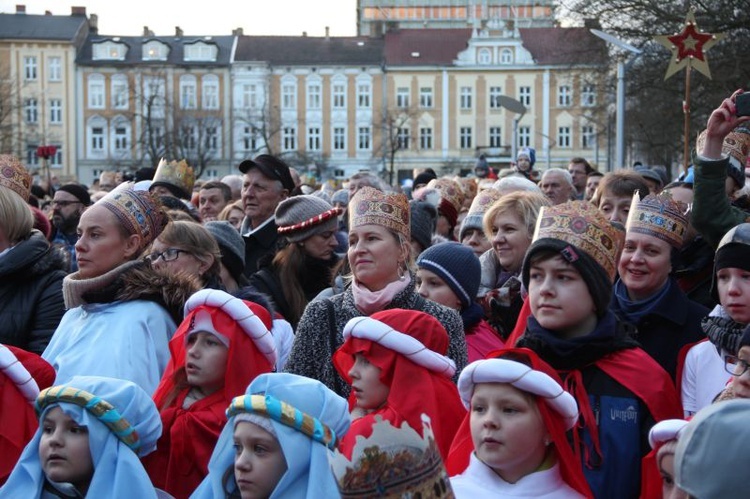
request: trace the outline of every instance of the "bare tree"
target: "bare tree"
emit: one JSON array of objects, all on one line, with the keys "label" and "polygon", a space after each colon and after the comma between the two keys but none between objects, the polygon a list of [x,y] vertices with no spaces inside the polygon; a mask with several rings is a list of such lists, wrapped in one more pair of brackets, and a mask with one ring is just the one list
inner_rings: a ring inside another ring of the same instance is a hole
[{"label": "bare tree", "polygon": [[264,83],[263,100],[254,107],[248,107],[235,110],[235,116],[238,123],[246,129],[243,133],[244,149],[253,154],[264,152],[273,155],[277,154],[276,145],[277,137],[282,130],[281,112],[278,105],[274,104],[272,93],[273,87],[270,83],[270,74]]},{"label": "bare tree", "polygon": [[0,64],[0,151],[4,153],[18,154],[18,143],[16,131],[17,129],[13,122],[13,117],[18,111],[20,105],[19,100],[19,93],[15,81],[11,76],[9,68],[6,64]]},{"label": "bare tree", "polygon": [[387,108],[382,111],[376,121],[375,128],[380,130],[380,144],[378,148],[381,152],[384,164],[387,164],[388,178],[388,183],[392,185],[395,174],[396,157],[399,152],[413,148],[417,139],[414,129],[418,110],[413,107],[408,107],[404,108]]}]

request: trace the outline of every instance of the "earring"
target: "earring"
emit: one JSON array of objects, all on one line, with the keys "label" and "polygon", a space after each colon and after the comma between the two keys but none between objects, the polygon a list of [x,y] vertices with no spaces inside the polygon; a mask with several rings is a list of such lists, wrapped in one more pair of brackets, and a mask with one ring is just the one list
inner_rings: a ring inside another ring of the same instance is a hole
[{"label": "earring", "polygon": [[401,263],[399,263],[398,269],[397,271],[399,280],[402,281],[404,281],[406,277],[404,268],[401,265]]}]

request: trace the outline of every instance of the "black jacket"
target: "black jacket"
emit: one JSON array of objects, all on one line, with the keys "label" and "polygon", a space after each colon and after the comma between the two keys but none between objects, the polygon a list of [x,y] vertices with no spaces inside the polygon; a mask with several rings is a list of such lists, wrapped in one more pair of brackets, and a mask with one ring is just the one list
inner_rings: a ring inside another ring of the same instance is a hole
[{"label": "black jacket", "polygon": [[[244,275],[248,278],[262,267],[269,265],[278,248],[278,243],[277,224],[273,220],[249,236],[243,236],[245,243],[245,264]],[[249,226],[243,225],[242,229],[243,233]]]},{"label": "black jacket", "polygon": [[65,311],[62,290],[62,281],[66,274],[64,270],[65,261],[58,251],[52,248],[41,232],[33,230],[29,238],[19,243],[9,252],[0,258],[0,343],[15,346],[39,354],[43,352]]}]

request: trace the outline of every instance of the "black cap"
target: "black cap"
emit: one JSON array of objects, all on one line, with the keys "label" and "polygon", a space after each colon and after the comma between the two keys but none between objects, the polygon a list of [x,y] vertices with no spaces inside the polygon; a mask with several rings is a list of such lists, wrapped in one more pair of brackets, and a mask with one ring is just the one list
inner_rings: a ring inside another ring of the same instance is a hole
[{"label": "black cap", "polygon": [[240,163],[239,169],[243,174],[254,168],[258,168],[267,177],[275,180],[279,180],[284,188],[291,192],[295,188],[295,184],[292,178],[289,167],[281,160],[271,155],[263,154],[252,160],[248,159]]},{"label": "black cap", "polygon": [[72,183],[70,184],[66,184],[58,188],[57,191],[61,191],[66,192],[72,195],[78,199],[84,206],[89,206],[91,203],[90,196],[87,189],[77,184]]}]

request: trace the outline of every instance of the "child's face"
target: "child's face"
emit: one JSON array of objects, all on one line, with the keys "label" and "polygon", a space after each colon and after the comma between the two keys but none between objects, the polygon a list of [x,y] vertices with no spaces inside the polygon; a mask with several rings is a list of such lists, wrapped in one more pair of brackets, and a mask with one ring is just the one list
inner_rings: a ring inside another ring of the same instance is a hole
[{"label": "child's face", "polygon": [[621,279],[626,288],[631,299],[642,300],[654,295],[663,288],[667,281],[671,268],[671,247],[669,243],[651,235],[630,232],[626,235],[626,239],[618,265],[618,271]]},{"label": "child's face", "polygon": [[355,356],[355,362],[348,374],[352,379],[351,387],[356,399],[356,407],[366,410],[375,410],[381,407],[386,401],[389,394],[389,387],[381,382],[380,377],[380,368],[370,363],[364,355],[358,353]]},{"label": "child's face", "polygon": [[89,446],[88,428],[79,425],[58,407],[54,407],[46,413],[41,426],[42,432],[39,447],[39,456],[44,474],[50,481],[72,483],[80,492],[85,493],[93,475],[94,469]]},{"label": "child's face", "polygon": [[199,388],[204,395],[209,395],[224,387],[224,383],[228,353],[228,348],[213,334],[206,332],[198,332],[190,335],[187,340],[186,362],[185,366],[188,382],[191,386]]},{"label": "child's face", "polygon": [[531,166],[529,157],[525,155],[522,155],[517,158],[516,164],[519,171],[521,171],[525,172],[529,170]]},{"label": "child's face", "polygon": [[241,494],[242,499],[254,499],[267,498],[271,495],[287,469],[285,458],[278,440],[270,433],[254,423],[242,421],[237,424],[234,431],[234,444],[235,452],[234,473],[236,482]]},{"label": "child's face", "polygon": [[556,256],[533,262],[530,267],[529,292],[529,299],[533,315],[542,327],[555,332],[564,338],[572,338],[588,334],[595,328],[597,321],[596,310],[593,300],[586,284],[578,270],[557,254]]},{"label": "child's face", "polygon": [[480,383],[475,386],[471,400],[470,415],[470,427],[476,455],[481,461],[495,470],[504,480],[513,483],[536,470],[541,464],[546,456],[547,448],[544,441],[549,437],[535,402],[526,394],[506,383]]},{"label": "child's face", "polygon": [[659,469],[662,479],[662,495],[663,499],[689,499],[689,494],[679,488],[674,481],[674,454],[665,454],[659,462]]},{"label": "child's face", "polygon": [[424,298],[445,306],[455,310],[461,310],[462,306],[460,301],[456,295],[441,277],[428,270],[420,268],[416,273],[417,289],[418,293]]},{"label": "child's face", "polygon": [[735,322],[742,324],[746,324],[750,323],[750,271],[731,267],[720,269],[717,273],[716,277],[717,281],[717,288],[721,305]]}]

